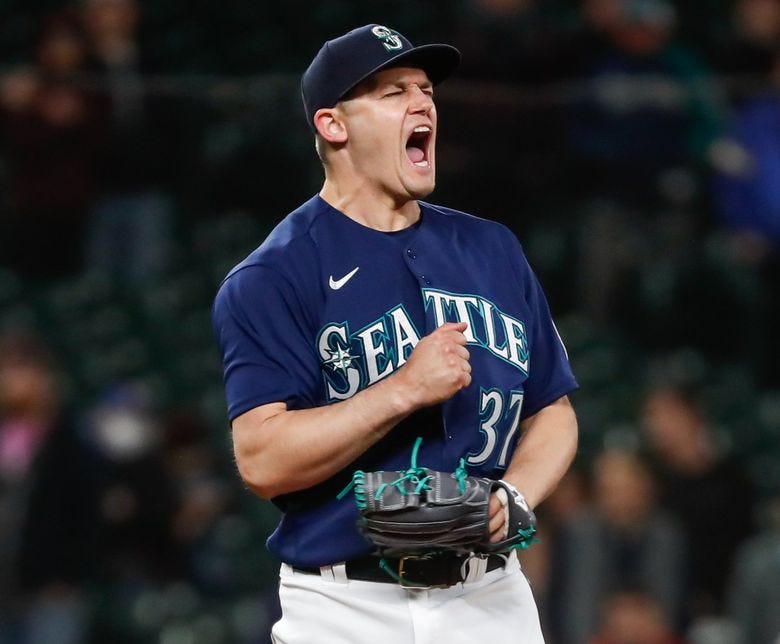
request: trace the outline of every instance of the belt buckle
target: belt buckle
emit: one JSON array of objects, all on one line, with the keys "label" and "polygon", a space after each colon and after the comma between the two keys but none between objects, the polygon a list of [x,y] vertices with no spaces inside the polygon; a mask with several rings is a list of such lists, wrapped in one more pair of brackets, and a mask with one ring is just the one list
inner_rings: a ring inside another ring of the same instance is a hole
[{"label": "belt buckle", "polygon": [[428,590],[438,588],[447,588],[451,585],[447,583],[439,584],[426,584],[409,579],[405,577],[406,572],[405,567],[407,561],[433,560],[436,556],[432,555],[424,555],[420,556],[414,555],[407,555],[399,558],[398,573],[399,584],[403,587],[413,590]]}]

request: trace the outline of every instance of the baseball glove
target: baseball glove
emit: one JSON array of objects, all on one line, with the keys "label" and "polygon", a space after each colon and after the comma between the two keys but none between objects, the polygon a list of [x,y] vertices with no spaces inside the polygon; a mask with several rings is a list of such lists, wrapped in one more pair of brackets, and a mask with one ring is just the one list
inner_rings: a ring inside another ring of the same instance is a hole
[{"label": "baseball glove", "polygon": [[[420,555],[446,551],[462,554],[485,553],[501,553],[517,548],[525,549],[535,541],[536,519],[521,494],[506,481],[467,476],[464,460],[452,474],[417,466],[418,439],[413,449],[411,467],[405,471],[355,472],[351,483],[340,496],[352,488],[360,515],[358,526],[364,536],[375,545],[375,554],[384,557]],[[496,543],[490,543],[489,518],[489,500],[493,492],[497,493],[505,511],[504,538]]]}]

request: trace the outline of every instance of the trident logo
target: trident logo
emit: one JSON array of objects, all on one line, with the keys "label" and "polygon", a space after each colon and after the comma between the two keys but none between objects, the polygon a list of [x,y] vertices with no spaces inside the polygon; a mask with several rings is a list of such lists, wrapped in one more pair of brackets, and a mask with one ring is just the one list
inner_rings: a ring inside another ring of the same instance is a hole
[{"label": "trident logo", "polygon": [[389,51],[392,51],[402,49],[403,43],[398,35],[386,27],[378,25],[371,29],[372,34],[382,41],[383,46]]}]

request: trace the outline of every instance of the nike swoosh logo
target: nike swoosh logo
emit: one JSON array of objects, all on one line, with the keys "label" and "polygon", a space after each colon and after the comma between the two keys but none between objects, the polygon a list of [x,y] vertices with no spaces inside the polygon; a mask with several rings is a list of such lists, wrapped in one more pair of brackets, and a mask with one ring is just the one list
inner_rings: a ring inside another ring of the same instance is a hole
[{"label": "nike swoosh logo", "polygon": [[329,284],[330,288],[334,290],[338,290],[344,286],[357,272],[359,269],[359,265],[343,277],[335,281],[332,275],[329,278]]}]

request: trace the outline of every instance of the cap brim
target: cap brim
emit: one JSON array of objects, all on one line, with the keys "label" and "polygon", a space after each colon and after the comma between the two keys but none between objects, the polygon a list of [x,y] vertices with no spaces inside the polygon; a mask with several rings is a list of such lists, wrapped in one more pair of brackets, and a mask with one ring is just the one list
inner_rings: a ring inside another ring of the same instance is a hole
[{"label": "cap brim", "polygon": [[449,45],[443,44],[428,44],[413,47],[386,61],[368,72],[359,79],[343,93],[339,100],[362,82],[374,74],[385,69],[407,65],[424,70],[433,84],[436,85],[450,76],[460,63],[461,57],[459,50]]}]

